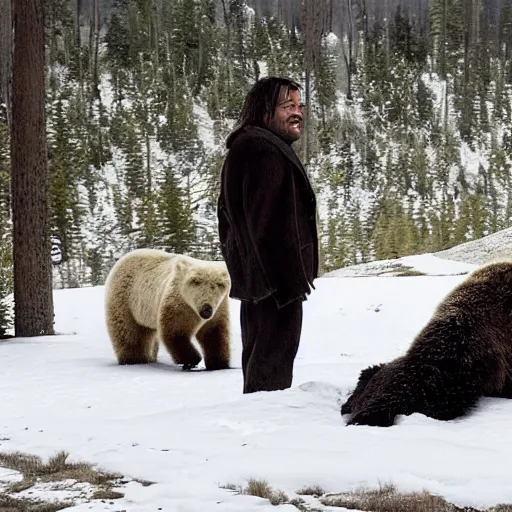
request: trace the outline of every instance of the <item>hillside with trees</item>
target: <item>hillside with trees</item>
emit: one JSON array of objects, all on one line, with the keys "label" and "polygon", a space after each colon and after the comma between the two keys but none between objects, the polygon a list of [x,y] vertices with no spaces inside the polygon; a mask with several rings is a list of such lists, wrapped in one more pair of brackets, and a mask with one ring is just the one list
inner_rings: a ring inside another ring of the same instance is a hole
[{"label": "hillside with trees", "polygon": [[[511,148],[512,0],[338,0],[266,0],[111,0],[46,0],[47,137],[50,184],[51,235],[59,244],[59,264],[54,266],[54,287],[71,287],[102,284],[112,264],[122,253],[137,247],[156,247],[204,258],[221,258],[217,242],[216,209],[219,173],[225,151],[224,142],[249,87],[261,76],[281,73],[301,82],[308,115],[304,135],[296,147],[318,192],[323,271],[361,262],[443,249],[512,226]],[[9,136],[9,92],[5,79],[9,52],[1,51],[0,62],[0,182],[0,252],[3,292],[10,289],[11,236]],[[5,37],[0,37],[0,47],[5,48]]]}]

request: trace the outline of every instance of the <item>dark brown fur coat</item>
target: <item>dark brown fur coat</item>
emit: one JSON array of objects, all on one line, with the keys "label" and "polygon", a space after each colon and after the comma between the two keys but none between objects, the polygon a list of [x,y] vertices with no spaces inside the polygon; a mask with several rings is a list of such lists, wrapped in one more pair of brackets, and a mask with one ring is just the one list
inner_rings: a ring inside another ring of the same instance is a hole
[{"label": "dark brown fur coat", "polygon": [[247,126],[234,133],[228,140],[228,152],[221,174],[221,190],[218,202],[219,235],[222,253],[231,277],[231,297],[255,303],[273,295],[280,308],[297,299],[304,299],[310,292],[318,272],[318,247],[316,217],[316,199],[306,172],[292,148],[269,130],[254,126]]}]

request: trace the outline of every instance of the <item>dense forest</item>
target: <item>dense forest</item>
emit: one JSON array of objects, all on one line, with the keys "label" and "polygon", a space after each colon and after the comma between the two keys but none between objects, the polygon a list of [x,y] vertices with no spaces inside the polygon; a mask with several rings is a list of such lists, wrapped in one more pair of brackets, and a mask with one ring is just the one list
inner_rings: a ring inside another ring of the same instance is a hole
[{"label": "dense forest", "polygon": [[[72,287],[101,284],[116,258],[135,247],[156,247],[204,258],[219,258],[216,217],[219,172],[225,152],[224,141],[237,116],[247,89],[261,76],[272,74],[287,75],[301,82],[307,110],[305,133],[295,148],[305,164],[319,198],[323,271],[360,262],[446,248],[512,226],[512,193],[511,172],[512,0],[243,0],[46,0],[47,78],[47,137],[55,287]],[[11,238],[9,136],[9,42],[4,15],[0,18],[0,130],[0,296],[9,292],[11,284]]]}]

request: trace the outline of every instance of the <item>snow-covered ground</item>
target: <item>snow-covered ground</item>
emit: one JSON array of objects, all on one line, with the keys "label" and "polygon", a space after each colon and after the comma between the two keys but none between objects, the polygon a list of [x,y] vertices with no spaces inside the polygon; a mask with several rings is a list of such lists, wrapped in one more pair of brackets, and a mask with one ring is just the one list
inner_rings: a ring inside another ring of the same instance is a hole
[{"label": "snow-covered ground", "polygon": [[450,261],[448,265],[444,259],[441,259],[434,254],[428,254],[405,256],[397,259],[381,260],[363,264],[349,266],[329,272],[322,277],[339,277],[337,278],[379,276],[383,277],[406,276],[411,272],[419,275],[438,276],[457,275],[466,274],[470,271],[475,268],[474,264],[466,263],[458,261]]},{"label": "snow-covered ground", "polygon": [[[156,482],[146,488],[135,481],[123,486],[124,499],[80,504],[68,510],[146,512],[158,510],[173,512],[296,510],[292,505],[271,506],[265,499],[237,494],[220,487],[229,484],[244,486],[250,478],[263,479],[292,497],[299,488],[316,485],[331,493],[394,482],[400,491],[427,489],[456,504],[482,507],[512,501],[510,479],[512,400],[482,398],[475,413],[457,421],[439,422],[419,414],[399,418],[395,427],[346,426],[338,408],[356,382],[360,370],[370,364],[388,360],[402,354],[444,296],[476,266],[424,255],[406,258],[404,264],[428,275],[407,277],[374,276],[370,264],[357,280],[340,272],[317,280],[317,288],[305,304],[303,336],[296,362],[293,387],[286,391],[241,394],[239,304],[232,300],[232,370],[182,372],[162,349],[157,364],[142,366],[117,366],[104,324],[103,287],[55,290],[56,326],[59,336],[11,340],[0,343],[0,452],[19,450],[48,458],[60,450],[69,451],[71,460],[84,460],[129,477]],[[12,472],[0,473],[0,480],[15,478]],[[323,511],[342,509],[315,505]]]}]

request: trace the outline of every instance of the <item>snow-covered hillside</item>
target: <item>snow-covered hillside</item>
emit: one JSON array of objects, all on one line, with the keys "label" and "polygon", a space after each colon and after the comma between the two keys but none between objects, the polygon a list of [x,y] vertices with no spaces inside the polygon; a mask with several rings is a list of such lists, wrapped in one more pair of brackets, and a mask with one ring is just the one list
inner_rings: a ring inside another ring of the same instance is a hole
[{"label": "snow-covered hillside", "polygon": [[[512,228],[508,228],[479,239],[458,245],[450,249],[431,254],[412,255],[394,259],[376,261],[365,264],[348,266],[325,274],[324,277],[352,277],[381,276],[442,275],[456,275],[465,274],[477,266],[501,259],[512,259]],[[443,260],[450,261],[449,265]]]},{"label": "snow-covered hillside", "polygon": [[459,245],[448,250],[437,252],[436,256],[450,260],[465,262],[469,262],[480,265],[498,259],[508,259],[512,258],[512,228],[508,228],[497,232],[477,240],[472,241]]}]

